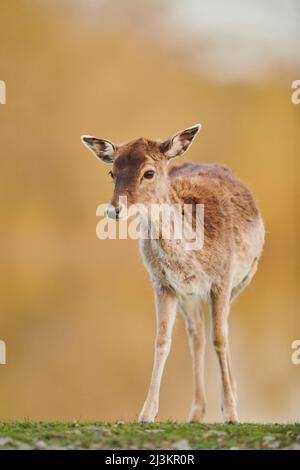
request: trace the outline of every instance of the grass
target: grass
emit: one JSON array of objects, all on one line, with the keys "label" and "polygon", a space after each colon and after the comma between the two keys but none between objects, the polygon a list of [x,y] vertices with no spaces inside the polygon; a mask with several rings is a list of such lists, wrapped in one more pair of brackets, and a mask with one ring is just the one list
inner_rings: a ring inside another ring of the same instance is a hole
[{"label": "grass", "polygon": [[165,422],[144,425],[136,423],[114,423],[92,422],[88,423],[36,422],[25,421],[23,422],[14,422],[0,423],[0,450],[7,449],[42,449],[145,449],[265,449],[300,449],[300,423],[283,425],[279,424],[239,424],[235,425],[229,424],[209,424]]}]

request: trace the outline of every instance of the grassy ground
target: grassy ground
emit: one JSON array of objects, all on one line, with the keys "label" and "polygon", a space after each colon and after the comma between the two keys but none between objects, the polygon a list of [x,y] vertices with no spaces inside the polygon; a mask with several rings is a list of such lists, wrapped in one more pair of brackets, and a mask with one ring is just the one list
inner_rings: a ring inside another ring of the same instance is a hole
[{"label": "grassy ground", "polygon": [[98,422],[92,423],[25,422],[18,422],[0,423],[0,450],[7,449],[129,449],[245,449],[300,449],[300,424],[279,425],[241,424],[236,425],[222,424],[199,424],[195,423],[181,424],[173,422],[164,422],[146,425],[142,425],[135,423],[121,423],[110,424]]}]

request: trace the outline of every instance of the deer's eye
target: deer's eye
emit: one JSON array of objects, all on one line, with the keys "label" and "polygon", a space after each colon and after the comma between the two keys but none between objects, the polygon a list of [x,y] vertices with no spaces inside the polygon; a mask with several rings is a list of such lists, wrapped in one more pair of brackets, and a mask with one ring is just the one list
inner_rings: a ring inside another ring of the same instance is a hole
[{"label": "deer's eye", "polygon": [[143,177],[147,179],[152,179],[154,177],[155,173],[155,171],[153,170],[148,170],[144,173]]},{"label": "deer's eye", "polygon": [[109,171],[108,173],[109,177],[110,175],[113,180],[114,178],[114,176],[112,171]]}]

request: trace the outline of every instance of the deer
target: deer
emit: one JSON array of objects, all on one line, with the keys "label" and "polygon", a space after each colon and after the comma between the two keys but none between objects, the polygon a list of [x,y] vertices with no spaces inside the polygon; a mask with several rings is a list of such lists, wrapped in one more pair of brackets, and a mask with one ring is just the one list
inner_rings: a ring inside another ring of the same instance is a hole
[{"label": "deer", "polygon": [[221,379],[222,416],[225,422],[238,424],[237,399],[237,389],[232,370],[229,342],[229,314],[232,303],[251,281],[257,269],[264,245],[264,223],[256,203],[250,191],[228,167],[217,163],[198,163],[186,162],[169,166],[170,161],[183,155],[190,147],[202,125],[198,124],[178,132],[166,140],[141,138],[122,144],[115,144],[108,140],[85,135],[81,137],[82,142],[98,159],[111,166],[109,174],[114,183],[114,192],[106,215],[121,220],[123,209],[119,196],[127,197],[128,205],[141,203],[147,207],[152,204],[204,204],[204,241],[201,249],[187,251],[174,240],[144,238],[139,241],[141,254],[146,268],[149,272],[154,292],[156,312],[156,333],[152,374],[146,399],[138,418],[141,423],[152,423],[158,415],[160,389],[164,368],[170,351],[174,324],[178,309],[184,316],[192,362],[193,380],[192,404],[188,420],[199,422],[204,420],[206,405],[204,374],[206,338],[205,305],[208,305],[211,327],[212,342],[217,356]]}]

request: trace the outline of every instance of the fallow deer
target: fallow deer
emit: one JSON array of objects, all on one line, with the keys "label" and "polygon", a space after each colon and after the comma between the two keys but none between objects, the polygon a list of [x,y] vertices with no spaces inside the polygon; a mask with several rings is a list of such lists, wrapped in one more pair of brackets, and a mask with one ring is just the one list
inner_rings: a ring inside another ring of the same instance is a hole
[{"label": "fallow deer", "polygon": [[114,213],[108,212],[109,216],[119,218],[123,215],[119,202],[119,196],[127,196],[128,205],[142,202],[146,207],[152,204],[204,204],[204,245],[200,250],[186,251],[175,240],[151,239],[141,239],[140,246],[144,261],[152,280],[155,296],[157,328],[152,376],[146,400],[139,416],[139,422],[153,422],[158,412],[160,385],[166,360],[170,350],[173,327],[178,307],[184,316],[191,350],[193,370],[193,397],[189,421],[203,421],[206,406],[204,382],[205,327],[202,302],[208,301],[211,317],[213,342],[220,368],[222,384],[222,409],[225,422],[238,422],[236,385],[233,377],[230,356],[228,334],[228,320],[231,303],[251,280],[256,270],[262,252],[264,240],[264,226],[262,218],[251,193],[229,168],[218,164],[198,164],[186,162],[178,166],[168,167],[170,160],[183,154],[190,146],[201,126],[197,124],[177,133],[165,141],[141,138],[118,146],[109,141],[89,136],[82,136],[82,141],[98,158],[112,166],[110,173],[115,185],[111,203]]}]

